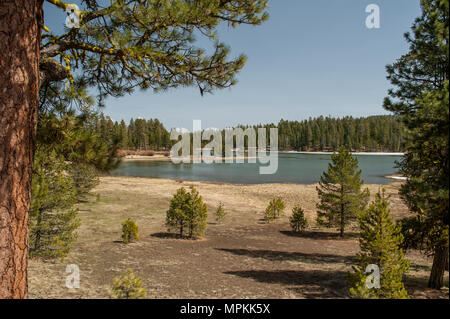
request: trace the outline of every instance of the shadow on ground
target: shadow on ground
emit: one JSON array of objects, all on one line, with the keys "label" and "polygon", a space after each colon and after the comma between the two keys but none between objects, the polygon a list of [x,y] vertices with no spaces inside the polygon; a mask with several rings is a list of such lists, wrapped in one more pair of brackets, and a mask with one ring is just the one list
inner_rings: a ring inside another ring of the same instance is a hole
[{"label": "shadow on ground", "polygon": [[251,257],[256,258],[262,258],[273,261],[300,261],[314,264],[333,263],[337,263],[352,264],[356,262],[356,256],[343,256],[330,254],[326,254],[293,252],[289,252],[266,250],[259,250],[237,249],[215,248],[218,250],[231,253],[242,256],[242,255]]},{"label": "shadow on ground", "polygon": [[248,271],[233,271],[225,272],[225,274],[237,276],[244,278],[249,278],[262,283],[277,284],[298,287],[288,287],[289,290],[306,298],[335,298],[339,297],[343,298],[348,297],[346,285],[347,273],[342,271],[321,271],[317,270],[305,271],[283,270],[274,271],[256,270],[252,270]]},{"label": "shadow on ground", "polygon": [[317,239],[329,240],[350,239],[358,238],[359,237],[359,233],[353,232],[345,233],[344,237],[342,238],[341,238],[339,233],[337,232],[332,232],[310,231],[296,232],[290,231],[280,231],[281,234],[292,237],[306,238]]},{"label": "shadow on ground", "polygon": [[[449,299],[449,293],[448,289],[446,290],[439,290],[428,288],[428,283],[429,277],[427,276],[416,277],[408,274],[404,276],[404,281],[405,287],[409,295],[415,298],[440,299]],[[448,272],[444,279],[444,286],[448,287],[449,283],[448,278]]]},{"label": "shadow on ground", "polygon": [[410,266],[410,270],[417,271],[423,270],[426,271],[431,271],[431,266],[426,265],[422,265],[414,263],[411,262]]},{"label": "shadow on ground", "polygon": [[153,237],[167,239],[167,238],[172,239],[181,239],[181,236],[179,234],[164,232],[159,232],[157,233],[152,234],[149,236]]},{"label": "shadow on ground", "polygon": [[150,237],[160,238],[165,239],[177,239],[189,241],[196,241],[200,239],[201,239],[201,237],[195,236],[189,237],[191,236],[181,236],[177,233],[162,232],[158,232],[158,233],[151,234]]}]

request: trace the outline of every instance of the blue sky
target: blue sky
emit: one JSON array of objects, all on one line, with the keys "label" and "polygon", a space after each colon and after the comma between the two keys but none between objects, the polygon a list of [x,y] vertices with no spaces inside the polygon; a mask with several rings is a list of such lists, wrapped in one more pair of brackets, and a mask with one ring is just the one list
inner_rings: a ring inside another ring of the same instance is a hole
[{"label": "blue sky", "polygon": [[[151,91],[137,91],[131,95],[116,99],[108,98],[103,112],[116,120],[135,118],[159,118],[168,128],[177,127],[192,129],[192,119],[202,120],[202,126],[221,128],[238,124],[277,123],[280,119],[301,120],[322,115],[340,116],[362,116],[388,114],[381,106],[390,83],[386,79],[385,65],[392,62],[408,50],[402,34],[409,30],[416,17],[420,15],[420,0],[269,0],[270,20],[260,26],[240,26],[235,29],[220,27],[220,40],[231,46],[233,56],[244,52],[248,57],[248,63],[238,77],[239,83],[231,89],[217,91],[212,95],[201,97],[197,88],[183,88],[155,94]],[[66,13],[46,3],[45,10],[46,25],[53,30],[62,30]],[[381,29],[367,29],[364,23],[368,14],[364,9],[371,3],[378,4],[381,12]],[[202,41],[202,46],[209,43]]]}]

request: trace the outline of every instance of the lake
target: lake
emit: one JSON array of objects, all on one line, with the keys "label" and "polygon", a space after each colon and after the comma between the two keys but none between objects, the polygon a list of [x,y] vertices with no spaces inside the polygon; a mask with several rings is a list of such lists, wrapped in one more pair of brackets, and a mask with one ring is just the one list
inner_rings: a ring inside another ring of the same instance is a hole
[{"label": "lake", "polygon": [[[135,161],[123,162],[118,169],[111,172],[112,176],[125,176],[159,178],[174,179],[193,181],[201,181],[222,182],[236,184],[290,183],[295,184],[312,184],[318,182],[323,171],[327,170],[331,155],[327,154],[301,153],[279,153],[277,174],[269,175],[259,175],[259,163],[255,164],[248,163],[240,164],[235,163],[231,164],[221,163],[208,164],[204,163],[198,164],[174,164],[169,161],[165,162],[149,161]],[[393,155],[357,154],[359,166],[362,171],[362,178],[366,184],[387,184],[394,180],[384,177],[396,173],[395,162],[401,159],[401,155]]]}]

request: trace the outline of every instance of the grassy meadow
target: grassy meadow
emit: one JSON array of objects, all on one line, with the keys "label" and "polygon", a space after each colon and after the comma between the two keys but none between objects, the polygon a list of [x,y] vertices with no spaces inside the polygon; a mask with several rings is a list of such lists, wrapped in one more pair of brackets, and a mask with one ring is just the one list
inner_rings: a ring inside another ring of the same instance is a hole
[{"label": "grassy meadow", "polygon": [[[349,228],[346,238],[340,240],[337,230],[318,228],[315,223],[317,196],[316,185],[273,184],[243,185],[122,177],[102,177],[100,185],[95,188],[90,200],[78,205],[81,226],[78,230],[78,239],[68,257],[62,260],[31,259],[29,264],[30,278],[29,290],[31,298],[111,298],[110,287],[113,279],[126,269],[131,269],[143,279],[143,286],[147,291],[147,298],[349,298],[345,282],[359,248],[357,227]],[[165,218],[170,199],[177,189],[194,185],[210,208],[206,232],[202,240],[179,239],[165,228]],[[406,255],[411,262],[411,269],[405,279],[406,287],[412,298],[448,298],[448,290],[437,291],[426,289],[431,264],[431,260],[417,251],[411,251]],[[310,226],[304,233],[298,235],[291,232],[288,220],[292,207],[299,203],[305,210]],[[272,224],[266,224],[263,219],[264,210],[270,199],[281,194],[286,206],[283,217]],[[121,222],[131,216],[138,224],[140,231],[140,241],[126,245],[121,242]],[[399,182],[384,186],[391,197],[391,212],[396,220],[410,214],[398,195]],[[67,264],[77,264],[80,269],[80,289],[65,288]],[[221,201],[228,215],[222,225],[215,222],[214,213]],[[377,185],[366,185],[373,196],[381,186]],[[448,288],[448,272],[445,283]]]}]

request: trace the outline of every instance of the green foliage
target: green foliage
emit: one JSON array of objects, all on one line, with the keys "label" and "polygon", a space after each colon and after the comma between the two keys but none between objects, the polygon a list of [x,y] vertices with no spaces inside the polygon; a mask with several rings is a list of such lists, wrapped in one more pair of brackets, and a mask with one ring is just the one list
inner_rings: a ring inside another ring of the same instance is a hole
[{"label": "green foliage", "polygon": [[[67,110],[70,104],[69,102],[63,102],[67,104],[53,106],[59,110],[52,110],[47,112],[43,109],[39,116],[37,130],[37,145],[43,145],[50,150],[54,150],[57,154],[61,154],[65,160],[75,165],[79,165],[82,167],[90,166],[100,170],[109,170],[115,168],[121,163],[117,155],[118,146],[118,142],[104,140],[95,132],[95,126],[97,115],[92,113],[86,108],[79,114],[72,110]],[[94,175],[93,169],[91,167],[89,175]]]},{"label": "green foliage", "polygon": [[[389,91],[389,98],[385,98],[385,108],[399,115],[409,130],[408,138],[406,142],[406,154],[399,164],[400,172],[408,179],[401,187],[400,194],[411,210],[416,213],[416,219],[406,221],[408,229],[405,246],[420,246],[433,257],[433,265],[428,286],[438,289],[442,287],[445,264],[448,259],[449,243],[449,143],[449,82],[448,78],[449,58],[449,2],[444,0],[422,0],[422,14],[412,26],[412,33],[407,33],[405,37],[410,46],[408,52],[391,65],[387,66],[389,77],[394,88]],[[419,241],[416,245],[413,240]]]},{"label": "green foliage", "polygon": [[338,227],[342,238],[344,235],[345,227],[352,221],[356,219],[359,213],[363,211],[367,204],[369,199],[369,192],[367,188],[361,192],[361,187],[364,183],[360,178],[361,170],[358,170],[358,162],[357,158],[352,156],[350,152],[344,147],[340,147],[338,153],[334,153],[331,158],[333,162],[328,165],[328,171],[323,173],[317,189],[320,201],[317,205],[318,210],[317,219],[318,225],[329,227]]},{"label": "green foliage", "polygon": [[305,216],[304,215],[304,211],[301,207],[297,206],[295,207],[294,207],[292,211],[292,215],[290,218],[290,225],[294,232],[299,232],[304,230],[308,226],[308,222]]},{"label": "green foliage", "polygon": [[128,127],[123,119],[120,123],[116,121],[115,122],[108,116],[101,115],[96,118],[95,127],[95,131],[102,140],[109,144],[113,144],[113,141],[118,141],[119,147],[123,150],[127,150],[131,149],[136,150],[166,150],[170,148],[172,144],[170,138],[170,134],[161,122],[157,119],[153,119],[147,120],[139,118],[135,120],[131,118]]},{"label": "green foliage", "polygon": [[398,115],[402,116],[402,119],[408,127],[413,123],[409,121],[410,117],[414,118],[415,113],[417,106],[417,99],[421,99],[424,92],[432,92],[443,89],[448,78],[449,56],[449,34],[448,30],[449,26],[449,2],[446,0],[421,0],[422,15],[416,19],[412,27],[412,32],[405,33],[405,38],[409,46],[409,51],[398,59],[392,64],[387,66],[388,78],[393,86],[389,91],[389,97],[385,98],[384,107]]},{"label": "green foliage", "polygon": [[[60,60],[65,62],[59,67],[68,69],[67,75],[56,78],[48,71],[42,87],[44,91],[46,82],[67,78],[72,79],[73,70],[82,75],[83,81],[86,85],[95,86],[99,93],[98,99],[101,104],[106,96],[121,96],[132,91],[136,88],[147,89],[151,88],[156,91],[185,86],[198,86],[201,94],[236,84],[236,74],[245,66],[246,56],[240,55],[234,59],[230,59],[230,48],[218,39],[218,26],[224,22],[234,27],[241,24],[258,25],[267,19],[267,0],[205,1],[165,0],[130,1],[116,0],[107,3],[96,0],[83,1],[80,27],[71,29],[61,35],[47,33],[42,36],[41,47],[41,59],[46,62]],[[211,43],[213,47],[206,51],[195,44],[197,36],[205,39],[200,43]],[[64,10],[67,5],[59,0],[52,3]]]},{"label": "green foliage", "polygon": [[134,241],[138,241],[140,239],[139,236],[139,230],[137,225],[133,218],[129,218],[123,222],[122,223],[122,239],[125,244],[128,244]]},{"label": "green foliage", "polygon": [[[356,118],[348,117],[340,118],[320,117],[303,121],[303,122],[282,120],[276,125],[252,126],[256,128],[263,127],[267,128],[278,127],[279,150],[331,151],[337,150],[339,145],[347,145],[350,149],[358,151],[388,151],[397,152],[402,150],[402,144],[406,135],[406,128],[397,117],[385,115],[383,116],[372,116],[364,118]],[[170,134],[158,119],[131,119],[127,126],[124,121],[115,122],[108,116],[101,115],[96,125],[96,132],[105,141],[120,140],[120,149],[147,150],[165,150],[171,148]],[[248,140],[244,139],[244,146],[248,147]],[[238,126],[244,129],[251,127],[250,126]],[[209,141],[202,141],[203,146]],[[223,138],[225,133],[221,131]]]},{"label": "green foliage", "polygon": [[67,166],[63,159],[53,151],[48,151],[41,147],[36,150],[32,186],[32,197],[30,213],[30,224],[29,247],[30,255],[52,258],[57,257],[65,257],[70,251],[71,245],[77,238],[75,231],[80,225],[76,210],[72,208],[77,199],[74,185],[72,180],[65,172]]},{"label": "green foliage", "polygon": [[420,249],[418,250],[426,249],[426,242],[427,238],[426,231],[422,228],[426,225],[420,220],[420,215],[415,216],[403,218],[399,224],[401,227],[401,231],[403,238],[402,247],[404,250],[413,249]]},{"label": "green foliage", "polygon": [[264,220],[268,223],[269,223],[281,217],[282,213],[285,208],[285,204],[282,199],[282,198],[278,197],[271,200],[266,208],[264,216]]},{"label": "green foliage", "polygon": [[402,143],[406,135],[406,128],[398,118],[394,116],[372,116],[361,118],[345,117],[341,118],[322,117],[312,118],[300,122],[296,121],[281,120],[277,125],[279,137],[279,150],[286,150],[315,151],[336,151],[340,145],[344,145],[348,148],[354,151],[383,151],[398,152],[402,150]]},{"label": "green foliage", "polygon": [[191,238],[203,236],[204,231],[206,227],[206,222],[208,209],[206,204],[203,201],[197,190],[193,187],[190,187],[191,191],[187,192],[185,188],[179,188],[170,203],[170,206],[166,216],[166,225],[170,231],[172,229],[178,229],[181,238],[182,237],[187,230],[187,237]]},{"label": "green foliage", "polygon": [[146,290],[142,288],[142,279],[135,275],[131,269],[127,269],[129,270],[124,271],[120,276],[113,279],[113,283],[111,287],[111,290],[114,296],[119,299],[139,299],[146,298],[147,294]]},{"label": "green foliage", "polygon": [[225,212],[223,203],[221,202],[220,201],[219,205],[216,210],[215,214],[216,220],[218,223],[222,223],[224,220],[226,216],[226,212]]},{"label": "green foliage", "polygon": [[[45,93],[41,92],[36,136],[37,150],[35,156],[32,190],[32,199],[30,215],[30,225],[29,250],[31,256],[56,257],[65,257],[70,251],[71,244],[76,240],[76,229],[81,225],[74,207],[75,203],[85,199],[85,195],[99,182],[96,169],[105,170],[117,167],[119,160],[116,155],[117,149],[115,145],[104,143],[95,132],[92,125],[96,115],[89,110],[93,103],[85,89],[74,84],[68,88],[58,84],[52,84],[47,87]],[[77,105],[80,112],[73,111]]]},{"label": "green foliage", "polygon": [[[401,233],[401,225],[396,225],[390,215],[389,202],[384,190],[376,194],[376,198],[365,212],[359,216],[358,221],[361,229],[360,246],[361,251],[358,255],[358,262],[357,267],[353,266],[353,273],[349,274],[350,293],[357,298],[365,298],[402,299],[409,298],[402,282],[403,275],[409,270],[409,262],[405,259],[401,247],[403,237]],[[368,288],[366,284],[367,275],[366,268],[369,264],[378,265],[380,272],[380,288],[375,287]]]},{"label": "green foliage", "polygon": [[86,197],[93,188],[99,184],[99,179],[98,174],[96,170],[92,165],[82,164],[75,165],[68,165],[67,173],[71,176],[73,181],[77,195],[78,200],[85,200]]},{"label": "green foliage", "polygon": [[88,109],[78,113],[69,109],[74,99],[89,104],[89,99],[82,90],[76,91],[75,86],[58,91],[58,86],[54,86],[42,102],[38,120],[37,141],[32,190],[32,207],[30,213],[30,254],[48,257],[63,257],[69,253],[71,244],[76,240],[75,230],[79,225],[76,212],[73,208],[75,203],[84,199],[88,191],[98,183],[98,177],[95,168],[107,170],[116,167],[119,162],[115,154],[115,147],[105,144],[96,134],[90,125],[95,115],[90,113]]}]

